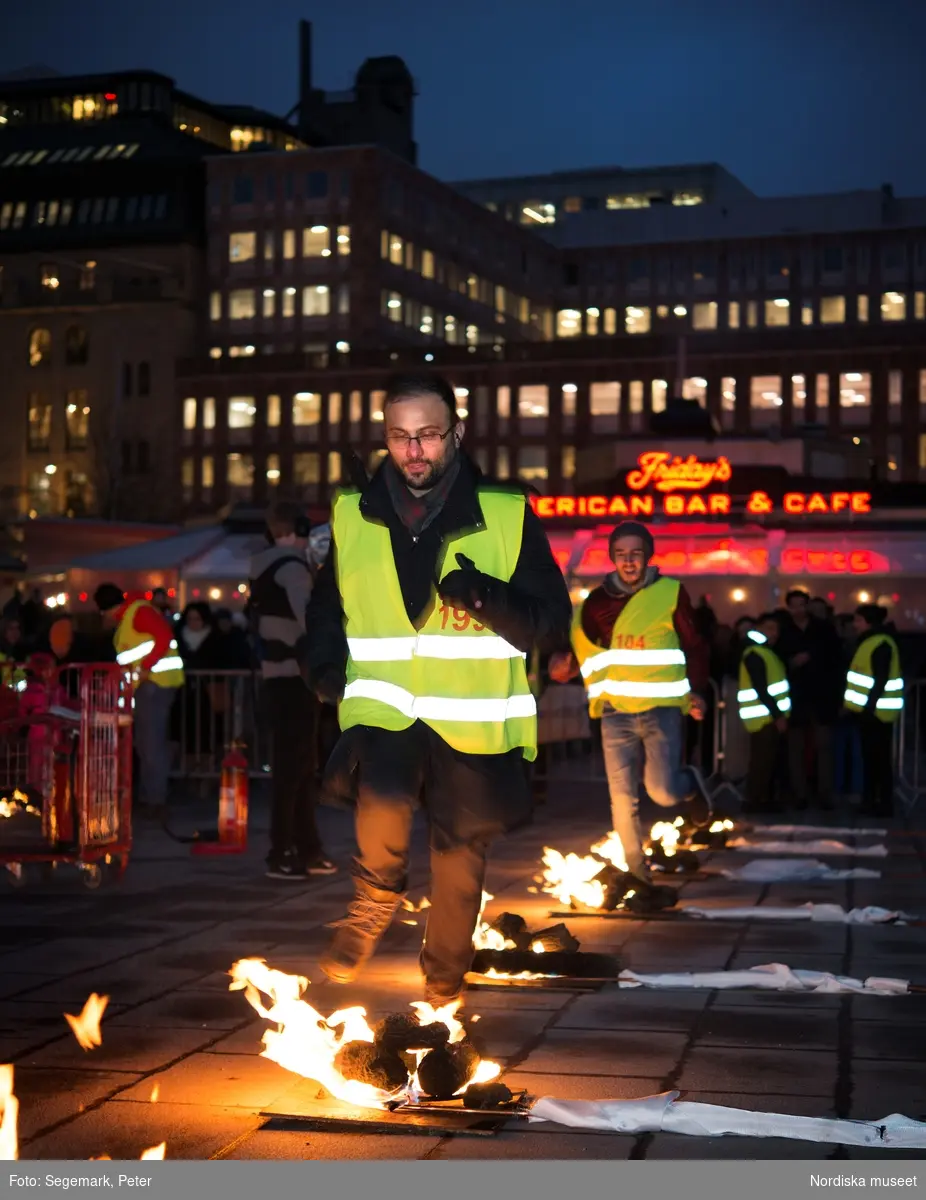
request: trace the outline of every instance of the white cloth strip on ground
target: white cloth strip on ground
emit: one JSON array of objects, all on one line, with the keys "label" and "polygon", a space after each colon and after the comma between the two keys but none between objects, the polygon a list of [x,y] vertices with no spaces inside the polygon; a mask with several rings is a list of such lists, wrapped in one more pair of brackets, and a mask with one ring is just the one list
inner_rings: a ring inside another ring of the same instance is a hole
[{"label": "white cloth strip on ground", "polygon": [[702,907],[694,905],[685,905],[679,911],[686,916],[710,920],[797,921],[859,925],[903,924],[915,918],[905,912],[890,910],[875,906],[845,910],[841,905],[809,902],[801,905],[785,906],[761,905],[737,907]]},{"label": "white cloth strip on ground", "polygon": [[848,868],[833,868],[816,859],[779,859],[769,858],[764,860],[754,860],[739,868],[721,870],[720,874],[725,878],[745,882],[785,882],[840,881],[851,879],[880,879],[880,872],[858,867]]},{"label": "white cloth strip on ground", "polygon": [[757,825],[749,827],[749,832],[754,836],[762,837],[766,835],[773,837],[788,835],[813,837],[823,835],[887,836],[888,832],[887,828],[858,828],[843,826],[805,825],[771,824],[773,825]]},{"label": "white cloth strip on ground", "polygon": [[781,841],[743,837],[739,837],[727,841],[725,849],[730,850],[765,854],[794,855],[830,855],[846,857],[868,857],[883,858],[888,856],[887,847],[883,844],[855,847],[834,839],[817,839],[805,841]]},{"label": "white cloth strip on ground", "polygon": [[791,968],[782,963],[771,963],[744,969],[701,972],[672,972],[652,974],[643,974],[628,970],[620,971],[619,986],[682,989],[703,989],[716,990],[751,989],[777,991],[810,992],[829,994],[875,994],[885,996],[905,995],[909,993],[909,980],[871,976],[863,980],[847,976],[840,976],[827,972]]}]

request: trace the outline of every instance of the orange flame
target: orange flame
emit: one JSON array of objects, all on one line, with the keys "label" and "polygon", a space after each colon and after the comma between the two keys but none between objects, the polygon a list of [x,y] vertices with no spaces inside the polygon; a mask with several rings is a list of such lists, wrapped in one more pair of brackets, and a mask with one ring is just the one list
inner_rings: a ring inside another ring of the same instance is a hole
[{"label": "orange flame", "polygon": [[78,1017],[65,1013],[64,1016],[82,1049],[86,1051],[99,1047],[102,1043],[102,1036],[100,1028],[100,1022],[109,1000],[109,996],[101,996],[92,992]]},{"label": "orange flame", "polygon": [[154,1103],[158,1102],[159,1098],[159,1083],[154,1083],[150,1097],[150,1103]]},{"label": "orange flame", "polygon": [[18,1159],[18,1122],[19,1102],[13,1091],[14,1069],[12,1065],[1,1065],[0,1070],[0,1160],[11,1161]]},{"label": "orange flame", "polygon": [[166,1156],[166,1141],[163,1141],[157,1145],[144,1150],[140,1156],[140,1161],[145,1160],[163,1160]]}]

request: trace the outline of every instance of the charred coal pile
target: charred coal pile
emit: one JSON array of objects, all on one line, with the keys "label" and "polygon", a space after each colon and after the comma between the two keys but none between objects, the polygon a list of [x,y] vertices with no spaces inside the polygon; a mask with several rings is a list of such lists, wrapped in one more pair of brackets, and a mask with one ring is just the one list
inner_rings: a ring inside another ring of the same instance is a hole
[{"label": "charred coal pile", "polygon": [[532,932],[521,914],[504,912],[490,924],[480,923],[474,938],[475,953],[471,969],[472,974],[500,981],[540,981],[561,978],[613,978],[619,973],[619,963],[611,956],[580,952],[580,941],[561,923]]}]

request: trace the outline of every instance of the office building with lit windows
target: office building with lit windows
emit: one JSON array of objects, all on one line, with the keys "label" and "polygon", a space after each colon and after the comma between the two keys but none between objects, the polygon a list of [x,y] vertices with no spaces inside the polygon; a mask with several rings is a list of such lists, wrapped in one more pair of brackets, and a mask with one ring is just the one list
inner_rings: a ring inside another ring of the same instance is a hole
[{"label": "office building with lit windows", "polygon": [[29,516],[88,515],[162,521],[178,514],[174,469],[178,432],[174,411],[176,363],[209,344],[206,277],[207,159],[223,155],[251,159],[332,144],[382,144],[398,159],[416,157],[412,133],[414,86],[404,62],[392,56],[365,61],[350,92],[330,93],[314,86],[311,69],[311,28],[300,23],[300,66],[292,121],[246,106],[215,105],[179,89],[171,79],[152,71],[126,71],[100,76],[66,77],[38,70],[0,81],[0,359],[6,366],[3,388],[4,448],[0,458],[0,522]]}]

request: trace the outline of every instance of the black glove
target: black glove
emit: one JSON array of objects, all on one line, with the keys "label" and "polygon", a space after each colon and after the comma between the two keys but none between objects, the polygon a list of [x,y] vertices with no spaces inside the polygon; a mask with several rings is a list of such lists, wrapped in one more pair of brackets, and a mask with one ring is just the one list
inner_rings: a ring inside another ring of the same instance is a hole
[{"label": "black glove", "polygon": [[314,691],[320,702],[336,706],[342,697],[346,683],[346,675],[344,669],[334,666],[327,666],[320,669],[314,680]]},{"label": "black glove", "polygon": [[441,600],[448,606],[465,610],[473,616],[479,616],[490,601],[494,589],[500,582],[478,570],[470,559],[462,553],[456,553],[458,569],[447,574],[436,586]]}]

